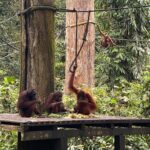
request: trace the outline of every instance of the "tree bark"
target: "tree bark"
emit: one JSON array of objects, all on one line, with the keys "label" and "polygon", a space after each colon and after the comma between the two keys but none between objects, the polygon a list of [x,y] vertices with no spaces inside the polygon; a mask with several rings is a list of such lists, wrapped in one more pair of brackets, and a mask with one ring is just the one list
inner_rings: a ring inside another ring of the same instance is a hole
[{"label": "tree bark", "polygon": [[[21,72],[20,87],[20,91],[27,89],[31,89],[32,88],[36,90],[38,94],[38,99],[42,101],[46,99],[49,93],[54,91],[54,54],[55,50],[54,45],[54,14],[52,11],[42,10],[37,10],[24,15],[23,14],[21,18],[22,22],[22,39],[21,60]],[[24,10],[34,5],[52,5],[54,0],[22,0],[22,10]]]},{"label": "tree bark", "polygon": [[[80,54],[78,58],[78,66],[75,77],[75,86],[79,87],[84,86],[84,88],[90,88],[94,86],[94,67],[95,47],[95,37],[94,18],[94,14],[92,11],[90,14],[90,20],[88,32],[87,36],[86,41]],[[75,49],[76,29],[76,25],[75,27],[76,21],[76,14],[74,13],[69,13],[69,11],[66,15],[66,60],[65,79],[65,93],[69,94],[68,85],[68,84],[70,76],[69,68],[75,56]],[[93,10],[94,8],[94,0],[66,0],[66,5],[67,9],[71,9],[82,10]],[[88,18],[88,12],[78,12],[78,51],[82,43],[84,32],[86,27],[86,23]]]}]

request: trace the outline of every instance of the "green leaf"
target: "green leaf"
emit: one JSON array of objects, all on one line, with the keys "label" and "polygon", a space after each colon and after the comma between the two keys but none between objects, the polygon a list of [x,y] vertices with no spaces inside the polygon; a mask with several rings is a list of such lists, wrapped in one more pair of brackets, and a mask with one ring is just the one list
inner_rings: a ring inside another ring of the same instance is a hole
[{"label": "green leaf", "polygon": [[113,98],[112,100],[111,98],[111,104],[117,104],[117,99]]},{"label": "green leaf", "polygon": [[13,84],[15,81],[15,77],[9,76],[5,77],[4,78],[4,84]]}]

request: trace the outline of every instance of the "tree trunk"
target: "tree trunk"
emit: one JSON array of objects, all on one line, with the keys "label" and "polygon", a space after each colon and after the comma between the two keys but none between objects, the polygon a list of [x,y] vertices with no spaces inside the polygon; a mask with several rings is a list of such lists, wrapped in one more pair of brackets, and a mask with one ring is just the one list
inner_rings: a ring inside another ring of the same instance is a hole
[{"label": "tree trunk", "polygon": [[[21,61],[21,72],[20,87],[20,91],[27,89],[31,89],[32,88],[36,90],[38,94],[38,99],[42,101],[46,99],[49,93],[54,91],[54,37],[54,13],[46,10],[37,10],[30,13],[23,15],[22,16],[22,40]],[[52,5],[54,0],[22,0],[22,10],[26,9],[34,5]]]},{"label": "tree trunk", "polygon": [[[87,36],[86,41],[80,54],[78,58],[78,66],[75,77],[75,86],[78,87],[84,86],[84,88],[90,88],[94,86],[94,66],[95,46],[95,37],[94,18],[94,14],[92,11],[90,14],[90,20],[88,32]],[[76,25],[75,27],[76,21],[76,14],[74,13],[69,13],[69,11],[66,15],[66,60],[65,79],[65,93],[69,94],[68,88],[68,84],[70,76],[69,68],[75,56],[75,49],[76,29]],[[94,8],[94,0],[66,0],[66,5],[67,9],[71,9],[82,10],[93,10]],[[78,12],[78,51],[82,43],[84,32],[86,27],[86,23],[88,18],[88,12]]]}]

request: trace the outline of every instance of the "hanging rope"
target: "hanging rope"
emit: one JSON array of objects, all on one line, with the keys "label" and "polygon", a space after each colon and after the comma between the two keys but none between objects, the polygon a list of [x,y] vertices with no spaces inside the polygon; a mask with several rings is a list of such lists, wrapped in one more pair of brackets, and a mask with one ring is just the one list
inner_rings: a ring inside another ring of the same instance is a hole
[{"label": "hanging rope", "polygon": [[[75,50],[76,48],[75,52],[75,56],[77,56],[78,50],[78,12],[76,10],[76,41]],[[77,58],[75,61],[75,66],[77,69]]]},{"label": "hanging rope", "polygon": [[[78,53],[78,13],[76,10],[76,25],[75,23],[76,27],[76,31],[75,42],[75,59],[76,57]],[[77,59],[74,60],[74,67],[78,68],[77,67]],[[71,71],[72,67],[73,66],[70,66],[69,71],[73,73],[74,71],[74,69],[72,70]],[[75,9],[74,8],[74,10],[75,10]]]},{"label": "hanging rope", "polygon": [[[88,17],[87,22],[84,33],[83,37],[83,41],[80,47],[78,53],[77,51],[75,57],[70,66],[69,70],[72,74],[74,71],[74,67],[77,67],[77,59],[80,53],[81,52],[86,40],[87,35],[89,26],[90,15],[91,11],[88,11]],[[78,25],[76,20],[76,28],[78,28]],[[76,38],[78,41],[77,37]]]}]

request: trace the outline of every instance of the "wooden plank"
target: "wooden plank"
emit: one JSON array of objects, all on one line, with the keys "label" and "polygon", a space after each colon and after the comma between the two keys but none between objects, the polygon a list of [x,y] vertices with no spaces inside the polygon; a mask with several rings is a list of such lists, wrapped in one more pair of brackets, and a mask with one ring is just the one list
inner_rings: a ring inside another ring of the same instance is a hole
[{"label": "wooden plank", "polygon": [[122,134],[125,135],[139,135],[150,134],[150,128],[112,128],[114,129],[106,128],[95,128],[91,127],[89,128],[87,127],[82,130],[78,129],[64,129],[66,128],[59,130],[54,130],[40,131],[36,131],[24,132],[22,135],[22,141],[39,140],[55,139],[62,138],[67,137],[65,138],[74,137],[78,137],[82,136],[86,137],[99,136],[114,136]]},{"label": "wooden plank", "polygon": [[57,139],[53,142],[56,142],[54,143],[53,144],[54,149],[59,150],[67,150],[67,138],[63,137],[64,138]]},{"label": "wooden plank", "polygon": [[114,150],[125,150],[125,136],[121,135],[117,135],[116,137],[115,135],[115,141],[114,146],[115,146]]},{"label": "wooden plank", "polygon": [[[81,119],[63,118],[58,119],[54,118],[25,118],[21,117],[17,114],[1,114],[0,117],[0,124],[4,126],[5,125],[7,129],[9,129],[8,125],[12,126],[13,125],[18,127],[18,130],[16,127],[16,130],[24,132],[29,131],[36,131],[49,130],[56,127],[71,128],[80,128],[83,126],[103,127],[111,128],[116,127],[130,127],[137,126],[146,127],[150,127],[150,119],[142,119],[132,118],[105,116],[101,116],[98,118]],[[10,129],[11,131],[11,128]]]},{"label": "wooden plank", "polygon": [[150,119],[144,119],[146,118],[141,119],[135,118],[124,117],[112,116],[100,116],[96,118],[81,119],[65,118],[31,118],[33,117],[29,118],[21,117],[17,114],[0,114],[0,121],[3,125],[3,123],[7,123],[26,124],[33,124],[38,125],[45,124],[55,124],[57,125],[64,124],[85,123],[89,124],[100,123],[115,123],[119,125],[120,124],[125,123],[132,124],[145,123],[149,123],[150,125]]}]

